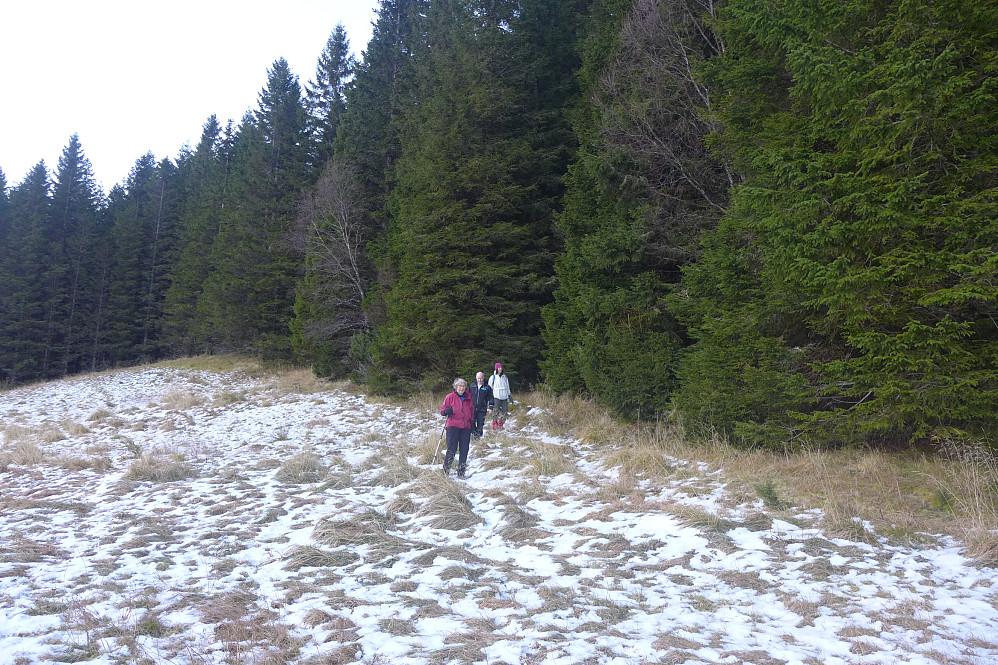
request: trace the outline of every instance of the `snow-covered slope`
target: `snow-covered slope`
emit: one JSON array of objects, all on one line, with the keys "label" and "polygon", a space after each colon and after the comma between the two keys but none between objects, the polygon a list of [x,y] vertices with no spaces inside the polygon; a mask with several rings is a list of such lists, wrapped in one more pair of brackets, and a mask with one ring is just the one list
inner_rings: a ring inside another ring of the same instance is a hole
[{"label": "snow-covered slope", "polygon": [[733,507],[721,480],[681,460],[667,460],[681,471],[662,483],[624,484],[591,447],[539,430],[537,412],[522,405],[503,431],[472,443],[471,478],[458,482],[430,465],[443,420],[433,412],[382,404],[336,389],[299,391],[287,376],[216,372],[161,366],[82,377],[0,393],[4,442],[0,451],[0,663],[83,661],[95,663],[472,663],[505,664],[639,663],[998,663],[998,576],[994,569],[973,567],[952,543],[917,549],[825,537],[810,513],[767,513],[760,501]]}]

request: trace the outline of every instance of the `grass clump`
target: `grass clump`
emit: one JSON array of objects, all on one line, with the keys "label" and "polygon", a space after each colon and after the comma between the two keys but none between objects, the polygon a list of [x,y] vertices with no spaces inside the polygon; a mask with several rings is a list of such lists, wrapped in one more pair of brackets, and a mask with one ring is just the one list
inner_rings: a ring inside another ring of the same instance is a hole
[{"label": "grass clump", "polygon": [[428,518],[431,527],[449,530],[459,530],[471,527],[484,522],[482,518],[475,513],[471,503],[464,494],[462,487],[454,481],[447,477],[440,479],[423,478],[417,484],[417,491],[428,499],[416,512],[416,517]]},{"label": "grass clump", "polygon": [[275,475],[276,479],[282,482],[292,484],[305,484],[318,482],[326,475],[327,469],[318,456],[310,452],[302,452],[284,462],[280,467]]},{"label": "grass clump", "polygon": [[189,479],[196,476],[195,470],[178,454],[166,454],[159,452],[148,452],[143,454],[131,465],[125,475],[128,480],[155,482],[174,482]]},{"label": "grass clump", "polygon": [[355,518],[339,520],[322,519],[313,530],[312,537],[316,542],[334,547],[346,546],[351,547],[366,545],[375,551],[384,554],[396,554],[413,550],[415,545],[387,532],[396,525],[394,517],[374,510],[368,510]]},{"label": "grass clump", "polygon": [[349,566],[359,560],[359,555],[351,552],[338,551],[334,552],[311,546],[296,546],[284,557],[287,562],[284,566],[285,570],[294,572],[306,567],[316,567],[321,568]]},{"label": "grass clump", "polygon": [[201,401],[199,396],[189,392],[171,391],[162,398],[162,406],[168,410],[177,411],[185,411],[198,405]]}]

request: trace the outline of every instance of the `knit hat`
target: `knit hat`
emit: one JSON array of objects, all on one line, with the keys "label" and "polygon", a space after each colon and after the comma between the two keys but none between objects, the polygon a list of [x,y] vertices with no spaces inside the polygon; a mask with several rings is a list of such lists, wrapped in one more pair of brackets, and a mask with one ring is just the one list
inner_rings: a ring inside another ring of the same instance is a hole
[{"label": "knit hat", "polygon": [[495,369],[498,370],[502,368],[502,364],[497,362],[495,365]]}]

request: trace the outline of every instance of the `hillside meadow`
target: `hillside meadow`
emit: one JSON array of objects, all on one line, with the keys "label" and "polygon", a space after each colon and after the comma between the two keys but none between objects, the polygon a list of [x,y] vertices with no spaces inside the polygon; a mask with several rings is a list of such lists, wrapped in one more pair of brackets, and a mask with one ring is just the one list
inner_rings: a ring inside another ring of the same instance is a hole
[{"label": "hillside meadow", "polygon": [[468,481],[445,476],[432,461],[441,436],[440,394],[399,401],[373,399],[355,385],[317,380],[308,369],[272,369],[243,356],[205,356],[21,387],[0,393],[0,662],[193,663],[620,664],[932,663],[981,665],[998,661],[998,527],[994,460],[981,450],[976,460],[853,450],[778,455],[737,449],[718,439],[690,440],[676,424],[632,425],[615,420],[593,402],[535,393],[518,400],[506,429],[473,443]]}]

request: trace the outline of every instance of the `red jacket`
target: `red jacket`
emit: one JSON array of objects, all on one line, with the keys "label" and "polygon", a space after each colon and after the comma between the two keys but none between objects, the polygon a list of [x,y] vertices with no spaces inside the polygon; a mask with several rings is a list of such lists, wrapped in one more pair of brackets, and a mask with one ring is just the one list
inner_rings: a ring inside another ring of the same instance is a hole
[{"label": "red jacket", "polygon": [[446,428],[456,427],[458,428],[469,429],[473,427],[474,419],[474,405],[468,390],[466,389],[462,398],[456,391],[447,395],[440,410],[442,412],[450,406],[454,412],[450,414],[446,423]]}]

